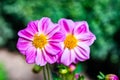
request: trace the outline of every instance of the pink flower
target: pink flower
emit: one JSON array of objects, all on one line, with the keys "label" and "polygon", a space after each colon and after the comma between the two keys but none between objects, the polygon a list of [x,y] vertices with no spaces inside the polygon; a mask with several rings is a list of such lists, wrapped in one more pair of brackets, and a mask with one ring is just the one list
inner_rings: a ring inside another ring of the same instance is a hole
[{"label": "pink flower", "polygon": [[105,78],[105,80],[119,80],[119,78],[114,74],[107,74]]},{"label": "pink flower", "polygon": [[90,54],[90,50],[89,46],[93,44],[94,40],[96,39],[95,35],[91,32],[90,31],[88,25],[86,21],[76,22],[71,21],[73,20],[65,19],[60,19],[58,23],[61,28],[62,28],[61,31],[65,34],[65,38],[63,42],[61,42],[62,48],[63,50],[60,55],[61,56],[59,61],[58,62],[62,63],[67,66],[71,64],[72,63],[77,63],[79,61],[84,61],[88,59],[89,59]]},{"label": "pink flower", "polygon": [[40,20],[32,21],[29,23],[28,24],[26,28],[22,30],[19,31],[18,34],[19,37],[17,45],[18,50],[24,55],[26,56],[26,62],[29,63],[36,63],[38,65],[43,66],[47,63],[51,63],[49,64],[55,63],[58,58],[57,54],[61,51],[61,47],[59,42],[60,42],[64,39],[64,35],[59,31],[60,29],[60,28],[57,24],[53,24],[49,18],[45,17]]}]

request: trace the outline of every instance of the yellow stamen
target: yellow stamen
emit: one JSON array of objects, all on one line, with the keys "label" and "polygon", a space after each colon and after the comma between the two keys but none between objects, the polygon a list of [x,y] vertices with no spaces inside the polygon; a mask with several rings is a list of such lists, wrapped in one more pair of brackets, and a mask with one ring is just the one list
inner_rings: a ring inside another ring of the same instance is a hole
[{"label": "yellow stamen", "polygon": [[64,43],[65,47],[69,49],[72,49],[77,46],[77,44],[78,40],[76,39],[74,35],[70,34],[71,35],[67,35],[65,40]]},{"label": "yellow stamen", "polygon": [[47,41],[47,37],[43,34],[37,35],[39,34],[35,34],[34,37],[32,44],[37,48],[44,48],[45,46],[48,42]]}]

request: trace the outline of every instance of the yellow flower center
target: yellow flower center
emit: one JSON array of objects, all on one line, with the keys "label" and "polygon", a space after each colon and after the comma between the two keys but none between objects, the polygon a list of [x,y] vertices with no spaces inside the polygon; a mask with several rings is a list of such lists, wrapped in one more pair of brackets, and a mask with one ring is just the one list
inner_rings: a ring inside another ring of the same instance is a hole
[{"label": "yellow flower center", "polygon": [[35,34],[34,37],[32,44],[37,48],[44,48],[45,46],[48,42],[47,41],[47,37],[43,34],[37,35],[39,34]]},{"label": "yellow flower center", "polygon": [[71,35],[67,35],[65,40],[64,43],[65,47],[69,48],[67,49],[72,49],[77,46],[77,44],[78,40],[76,39],[74,35],[70,34]]}]

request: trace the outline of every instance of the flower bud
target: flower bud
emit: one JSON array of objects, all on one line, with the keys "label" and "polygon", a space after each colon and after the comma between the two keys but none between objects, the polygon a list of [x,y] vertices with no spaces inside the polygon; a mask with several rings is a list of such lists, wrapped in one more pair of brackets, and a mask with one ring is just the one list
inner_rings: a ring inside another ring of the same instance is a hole
[{"label": "flower bud", "polygon": [[33,69],[31,70],[35,73],[39,73],[42,69],[43,67],[38,65],[34,65]]},{"label": "flower bud", "polygon": [[61,74],[66,74],[68,71],[68,69],[64,68],[66,69],[60,69],[59,72]]},{"label": "flower bud", "polygon": [[114,74],[107,74],[105,78],[105,80],[119,80],[119,78]]},{"label": "flower bud", "polygon": [[78,80],[85,80],[85,77],[84,76],[79,74],[80,73],[76,73],[75,75],[75,79]]},{"label": "flower bud", "polygon": [[72,72],[76,69],[76,66],[73,64],[72,63],[69,67],[69,71]]},{"label": "flower bud", "polygon": [[75,76],[76,79],[78,79],[80,75],[79,73],[76,73]]}]

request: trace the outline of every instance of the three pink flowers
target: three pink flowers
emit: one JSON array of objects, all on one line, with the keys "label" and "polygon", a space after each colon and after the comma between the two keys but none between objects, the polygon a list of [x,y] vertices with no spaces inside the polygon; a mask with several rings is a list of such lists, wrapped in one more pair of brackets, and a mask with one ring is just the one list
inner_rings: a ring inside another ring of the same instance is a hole
[{"label": "three pink flowers", "polygon": [[80,61],[84,61],[88,59],[89,59],[90,55],[90,44],[91,46],[96,38],[94,34],[90,31],[88,25],[86,21],[82,21],[74,22],[72,20],[63,18],[58,21],[58,23],[53,23],[50,18],[44,17],[42,19],[34,21],[29,22],[26,28],[22,30],[21,29],[18,33],[19,38],[17,43],[17,47],[20,52],[24,55],[26,56],[26,62],[29,63],[34,63],[38,65],[43,66],[47,64],[47,63],[51,64],[55,63],[55,62],[64,64],[64,65],[68,66],[73,63],[76,63]]}]

